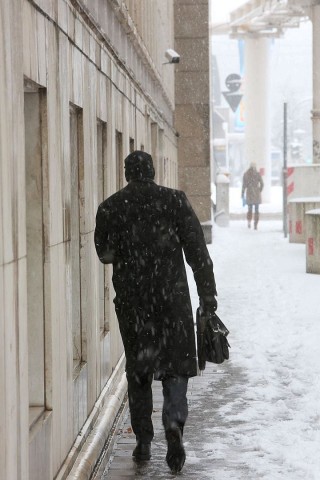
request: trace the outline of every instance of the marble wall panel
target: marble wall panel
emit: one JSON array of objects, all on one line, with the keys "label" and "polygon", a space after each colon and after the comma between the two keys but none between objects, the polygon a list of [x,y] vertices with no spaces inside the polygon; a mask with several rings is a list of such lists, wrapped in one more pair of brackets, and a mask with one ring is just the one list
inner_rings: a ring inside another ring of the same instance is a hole
[{"label": "marble wall panel", "polygon": [[100,73],[98,75],[97,97],[97,107],[96,105],[97,113],[97,117],[104,122],[107,122],[108,114],[108,108],[109,108],[107,100],[107,81],[105,76]]},{"label": "marble wall panel", "polygon": [[49,237],[48,239],[49,245],[55,245],[59,243],[63,240],[63,219],[62,196],[62,180],[64,173],[62,168],[61,151],[61,141],[59,128],[61,115],[60,108],[60,96],[58,82],[59,75],[58,72],[58,57],[59,47],[55,28],[49,22],[46,24],[48,37],[48,58],[52,59],[48,64],[47,116],[48,134],[48,175],[49,197]]},{"label": "marble wall panel", "polygon": [[4,463],[2,468],[8,478],[15,480],[19,478],[18,469],[18,462],[19,454],[16,447],[20,443],[19,432],[19,397],[17,396],[19,381],[19,376],[13,375],[14,370],[19,372],[19,348],[18,339],[16,336],[17,320],[17,298],[16,285],[18,284],[17,271],[17,262],[11,262],[3,267],[3,296],[4,303],[5,319],[10,318],[10,322],[6,321],[4,329],[4,367],[5,365],[4,374],[2,395],[4,396],[4,411],[6,415],[3,426],[6,433],[6,438],[4,447],[5,453]]},{"label": "marble wall panel", "polygon": [[[51,457],[52,449],[52,417],[51,413],[45,413],[31,432],[29,451],[29,480],[52,480],[53,476]],[[23,475],[27,475],[25,471]]]},{"label": "marble wall panel", "polygon": [[44,13],[48,15],[50,18],[55,19],[57,18],[56,13],[56,1],[53,2],[52,0],[35,0],[35,2],[39,7],[40,9],[44,11]]},{"label": "marble wall panel", "polygon": [[23,10],[23,14],[24,22],[22,26],[23,28],[23,42],[24,46],[23,51],[23,70],[26,76],[31,78],[31,49],[32,43],[30,37],[30,28],[32,21],[32,8],[30,4],[27,0],[23,0],[22,6]]},{"label": "marble wall panel", "polygon": [[89,37],[89,51],[88,55],[91,61],[99,68],[99,65],[100,49],[97,48],[97,42],[95,37],[91,34]]},{"label": "marble wall panel", "polygon": [[[7,97],[7,85],[8,79],[3,71],[1,77],[2,104],[0,111],[1,129],[1,143],[0,147],[1,151],[0,166],[1,172],[0,181],[1,185],[0,189],[1,195],[1,208],[0,212],[2,227],[0,232],[2,244],[0,248],[1,258],[1,265],[13,261],[15,253],[14,248],[13,239],[15,235],[13,230],[14,224],[13,212],[15,200],[14,194],[12,190],[13,180],[13,163],[7,160],[12,157],[12,114],[7,115],[8,98]],[[8,101],[12,101],[11,95]]]},{"label": "marble wall panel", "polygon": [[[5,345],[6,341],[5,334],[5,323],[6,313],[4,299],[4,268],[3,264],[0,264],[0,384],[3,392],[6,385],[5,381],[6,377],[5,370],[6,372],[6,366]],[[4,394],[0,394],[0,429],[2,437],[6,438],[8,434],[6,426],[7,408],[6,399]],[[4,468],[6,456],[6,452],[5,448],[0,448],[0,466]],[[1,230],[0,234],[2,234]]]},{"label": "marble wall panel", "polygon": [[83,364],[79,369],[75,376],[73,380],[73,438],[75,439],[80,431],[88,415],[87,391],[88,375],[87,364]]},{"label": "marble wall panel", "polygon": [[95,224],[95,216],[96,212],[94,207],[96,203],[95,199],[97,195],[96,183],[97,169],[97,118],[96,101],[98,85],[95,68],[93,64],[86,62],[87,66],[87,75],[85,75],[85,81],[87,82],[87,86],[85,98],[84,121],[84,200],[85,204],[84,213],[84,234],[93,231]]},{"label": "marble wall panel", "polygon": [[109,77],[111,76],[111,58],[103,46],[101,49],[101,69],[102,73],[103,73]]},{"label": "marble wall panel", "polygon": [[69,317],[66,303],[68,292],[65,291],[60,299],[61,290],[59,285],[63,284],[67,289],[64,273],[64,262],[61,262],[60,245],[56,245],[49,248],[50,278],[50,309],[51,317],[47,318],[46,327],[46,349],[48,353],[46,360],[46,399],[47,407],[53,410],[52,425],[53,446],[52,459],[53,469],[56,473],[59,467],[63,453],[61,442],[61,429],[65,420],[61,414],[61,403],[66,400],[62,396],[62,387],[67,378],[67,362],[65,357],[66,353],[65,342],[66,328],[62,328],[61,321],[68,322]]},{"label": "marble wall panel", "polygon": [[[19,302],[23,308],[25,281],[25,269],[22,262],[16,260],[25,256],[25,214],[19,211],[25,200],[23,157],[24,153],[23,114],[23,61],[22,52],[19,46],[22,41],[22,29],[12,28],[12,22],[21,25],[22,5],[20,1],[14,3],[6,1],[1,3],[0,16],[0,31],[2,32],[0,46],[0,62],[1,66],[0,81],[0,204],[0,304],[1,357],[0,376],[0,392],[1,399],[0,430],[5,439],[0,456],[0,468],[1,476],[15,480],[21,478],[21,466],[28,467],[26,458],[21,456],[26,453],[26,433],[28,426],[28,394],[26,382],[28,367],[26,353],[27,338],[25,334],[25,311],[22,317]],[[23,449],[16,449],[23,441],[24,445]],[[21,287],[21,295],[18,288]]]},{"label": "marble wall panel", "polygon": [[[3,240],[0,249],[0,354],[5,360],[0,366],[0,387],[10,385],[0,399],[1,414],[0,427],[9,436],[6,448],[0,451],[0,470],[9,480],[31,480],[54,478],[60,468],[89,412],[123,353],[123,347],[112,301],[114,294],[111,284],[112,267],[106,267],[108,282],[106,289],[106,327],[109,331],[101,336],[97,297],[99,275],[93,241],[97,200],[97,160],[96,133],[97,117],[107,123],[107,152],[105,156],[106,188],[105,197],[116,189],[116,156],[115,131],[122,132],[122,159],[129,151],[129,138],[134,138],[136,148],[150,149],[150,119],[146,120],[146,104],[150,101],[139,91],[137,122],[135,105],[136,86],[103,45],[98,45],[95,36],[66,0],[14,0],[3,0],[0,12],[0,26],[4,32],[5,43],[0,42],[0,59],[5,68],[0,70],[0,141],[1,145],[0,186],[1,209],[0,236]],[[30,473],[28,479],[29,455],[28,353],[34,355],[33,347],[28,352],[26,266],[25,172],[23,100],[23,76],[34,88],[45,87],[40,93],[40,102],[46,101],[41,123],[48,133],[41,138],[42,158],[44,253],[44,275],[38,290],[44,289],[44,322],[45,352],[44,374],[45,378],[44,407],[52,411],[49,421],[36,420],[37,435],[33,432],[30,438]],[[83,314],[86,330],[83,336],[83,351],[86,364],[81,363],[79,376],[75,374],[73,361],[72,282],[70,271],[70,232],[65,228],[71,215],[70,206],[70,103],[83,109],[84,160],[83,165],[83,217],[85,221],[82,227],[82,271],[77,283],[82,284]],[[114,12],[105,21],[111,23],[109,32],[118,43],[120,51],[126,51],[128,44]],[[141,60],[136,57],[136,77],[146,82],[155,99],[159,96],[150,81],[150,74],[146,75]],[[167,147],[171,175],[173,176],[176,154],[175,148]],[[105,0],[96,0],[96,11],[107,12]],[[67,31],[79,48],[75,48],[63,32]],[[144,30],[145,37],[151,42],[151,28]],[[173,143],[169,132],[163,143]],[[18,372],[13,380],[8,376],[11,371]],[[95,68],[94,62],[101,66],[101,72]],[[90,56],[90,62],[83,54]]]},{"label": "marble wall panel", "polygon": [[[67,27],[67,31],[68,35],[73,42],[75,41],[75,17],[74,12],[69,3],[67,6],[67,20],[68,24]],[[63,1],[65,0],[61,0]]]},{"label": "marble wall panel", "polygon": [[70,101],[75,105],[79,107],[83,107],[83,82],[78,80],[83,78],[83,56],[79,50],[73,46],[70,46],[71,54],[70,58],[71,62],[72,86],[70,92]]},{"label": "marble wall panel", "polygon": [[82,335],[82,345],[83,357],[88,364],[88,380],[89,402],[89,408],[92,408],[96,397],[97,386],[99,383],[97,376],[96,368],[97,358],[99,358],[100,336],[100,328],[98,312],[98,306],[94,301],[96,297],[94,276],[95,274],[93,268],[96,264],[96,255],[93,244],[93,232],[81,236],[81,291]]},{"label": "marble wall panel", "polygon": [[[0,200],[1,204],[0,209],[0,266],[2,267],[4,263],[4,252],[3,237],[4,239],[3,231],[5,227],[3,221],[2,208],[2,194],[3,190],[2,179],[2,172],[3,164],[2,166],[3,152],[1,146],[0,147]],[[0,145],[1,143],[3,148],[3,144],[1,141],[1,133],[3,132],[0,132]],[[0,113],[0,123],[2,120],[1,114]],[[1,78],[0,81],[1,83]],[[0,100],[1,102],[1,97]]]},{"label": "marble wall panel", "polygon": [[51,361],[48,357],[46,370],[47,385],[48,407],[53,409],[52,429],[53,435],[53,461],[54,471],[57,472],[66,454],[69,450],[73,441],[73,359],[72,332],[72,319],[71,315],[72,309],[71,286],[69,270],[69,242],[50,247],[50,285],[51,317],[47,322],[46,340],[51,350]]},{"label": "marble wall panel", "polygon": [[77,47],[78,47],[80,51],[83,50],[83,44],[84,30],[82,22],[80,19],[76,17],[75,20],[75,43]]},{"label": "marble wall panel", "polygon": [[24,52],[24,73],[31,79],[38,83],[38,50],[37,27],[37,12],[27,0],[23,0],[23,16],[24,20],[23,25],[23,36],[26,43],[26,49]]},{"label": "marble wall panel", "polygon": [[110,355],[110,332],[106,333],[108,334],[102,336],[101,339],[101,350],[100,348],[101,356],[100,361],[101,367],[100,390],[102,390],[107,382],[110,376],[112,371]]},{"label": "marble wall panel", "polygon": [[61,29],[66,33],[68,32],[68,24],[69,8],[70,8],[66,1],[67,0],[57,0],[57,17],[58,23]]},{"label": "marble wall panel", "polygon": [[82,46],[81,50],[83,54],[87,57],[90,57],[90,38],[91,36],[89,31],[82,23]]},{"label": "marble wall panel", "polygon": [[46,21],[44,17],[40,13],[36,13],[36,30],[37,52],[38,56],[37,61],[37,83],[45,88],[47,85],[47,36]]},{"label": "marble wall panel", "polygon": [[71,206],[71,163],[70,158],[71,154],[70,135],[70,82],[65,81],[72,76],[70,58],[70,53],[69,42],[67,36],[60,32],[59,35],[59,80],[58,84],[59,114],[58,132],[60,140],[60,150],[61,158],[60,162],[61,168],[60,174],[61,190],[61,212],[59,212],[60,219],[62,226],[62,238],[58,241],[66,241],[70,240],[70,228]]}]

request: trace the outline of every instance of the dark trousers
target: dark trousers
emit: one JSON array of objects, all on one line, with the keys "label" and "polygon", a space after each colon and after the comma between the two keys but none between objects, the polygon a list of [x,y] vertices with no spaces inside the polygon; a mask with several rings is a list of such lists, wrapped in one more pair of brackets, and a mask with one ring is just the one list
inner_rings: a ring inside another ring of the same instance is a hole
[{"label": "dark trousers", "polygon": [[259,204],[251,204],[249,205],[248,203],[248,214],[249,212],[252,216],[253,208],[254,205],[255,213],[259,213]]},{"label": "dark trousers", "polygon": [[[153,378],[153,374],[139,376],[135,374],[127,375],[129,404],[132,428],[136,436],[137,440],[143,443],[148,443],[152,441],[154,434],[153,426],[151,417],[153,409],[152,389],[151,387]],[[188,415],[187,393],[188,377],[184,376],[175,375],[173,376],[168,376],[162,379],[163,393],[164,398],[162,416],[162,421],[166,432],[175,426],[179,426],[182,432]]]}]

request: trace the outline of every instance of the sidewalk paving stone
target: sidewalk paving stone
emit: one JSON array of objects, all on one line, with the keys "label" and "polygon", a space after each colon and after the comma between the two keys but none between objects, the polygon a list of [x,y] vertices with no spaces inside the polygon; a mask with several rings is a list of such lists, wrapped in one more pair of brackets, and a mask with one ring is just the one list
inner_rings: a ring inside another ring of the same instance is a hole
[{"label": "sidewalk paving stone", "polygon": [[[255,428],[251,425],[245,425],[238,421],[234,422],[223,416],[224,405],[235,401],[235,397],[241,398],[241,393],[246,384],[245,375],[229,361],[222,365],[207,364],[204,375],[190,379],[188,391],[189,414],[184,433],[184,443],[187,456],[183,471],[176,475],[172,474],[165,461],[166,451],[166,443],[161,418],[163,398],[161,382],[153,381],[154,408],[153,419],[155,434],[152,444],[152,459],[147,462],[136,463],[132,456],[132,452],[135,445],[135,437],[132,431],[129,413],[126,414],[125,419],[117,437],[108,466],[105,471],[94,479],[99,480],[157,479],[168,480],[176,477],[193,480],[203,479],[216,480],[232,479],[236,480],[249,479],[254,479],[250,474],[250,468],[241,460],[241,454],[236,445],[230,447],[225,454],[221,451],[219,439],[227,435],[228,426],[238,424],[240,429]],[[240,402],[236,402],[238,409],[245,408]]]}]

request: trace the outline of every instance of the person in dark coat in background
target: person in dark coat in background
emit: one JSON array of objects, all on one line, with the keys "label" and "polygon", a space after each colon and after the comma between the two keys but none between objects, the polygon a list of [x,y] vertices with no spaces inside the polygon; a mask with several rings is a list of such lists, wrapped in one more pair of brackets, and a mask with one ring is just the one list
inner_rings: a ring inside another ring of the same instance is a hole
[{"label": "person in dark coat in background", "polygon": [[251,163],[249,169],[243,174],[242,191],[241,195],[243,199],[244,197],[248,207],[247,218],[248,224],[248,228],[251,228],[251,224],[253,211],[253,205],[255,209],[254,214],[254,229],[257,229],[258,224],[259,220],[259,205],[261,202],[261,191],[263,190],[264,184],[262,178],[260,174],[257,170],[255,163]]},{"label": "person in dark coat in background", "polygon": [[114,302],[126,356],[126,372],[128,383],[128,393],[132,427],[137,441],[133,454],[136,460],[149,460],[151,456],[151,444],[154,434],[151,417],[153,408],[151,386],[153,378],[162,381],[164,399],[162,419],[168,444],[166,460],[173,473],[180,471],[185,461],[185,453],[182,440],[183,429],[188,413],[186,392],[189,377],[197,376],[197,362],[193,315],[183,255],[193,271],[201,306],[207,313],[213,313],[217,307],[217,294],[212,261],[209,255],[201,226],[184,192],[157,185],[154,181],[155,173],[151,156],[144,151],[134,151],[125,160],[125,174],[128,185],[101,203],[96,215],[95,244],[100,262],[113,264],[113,282],[116,294]]}]

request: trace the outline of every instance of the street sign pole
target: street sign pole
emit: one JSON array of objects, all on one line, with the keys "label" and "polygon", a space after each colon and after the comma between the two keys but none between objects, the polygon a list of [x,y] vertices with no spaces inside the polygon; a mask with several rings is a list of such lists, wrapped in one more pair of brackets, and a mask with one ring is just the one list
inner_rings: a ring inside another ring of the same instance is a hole
[{"label": "street sign pole", "polygon": [[284,237],[287,238],[287,204],[287,172],[288,174],[287,165],[287,103],[284,103],[283,116],[283,172],[283,225]]}]

